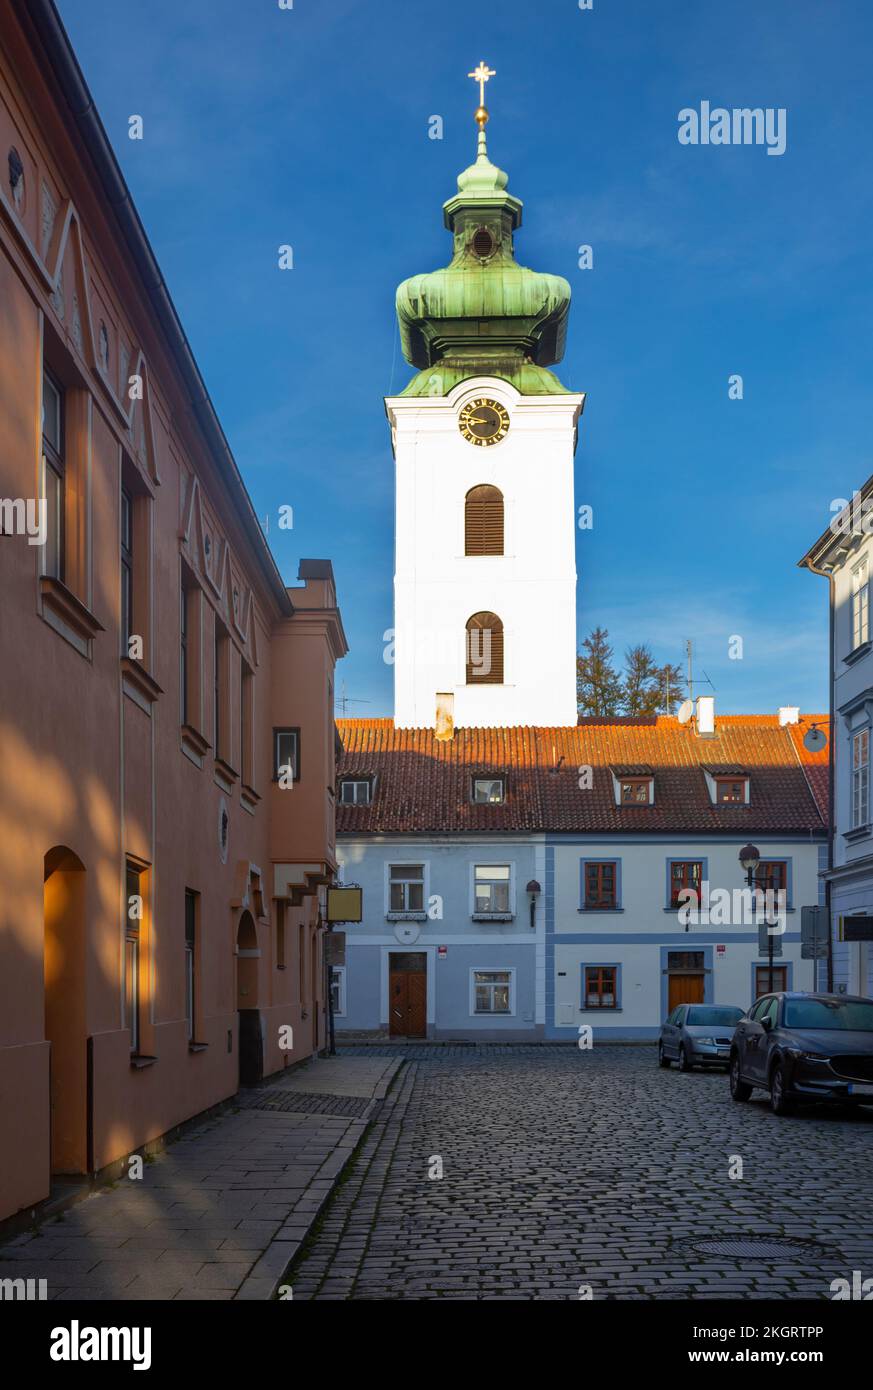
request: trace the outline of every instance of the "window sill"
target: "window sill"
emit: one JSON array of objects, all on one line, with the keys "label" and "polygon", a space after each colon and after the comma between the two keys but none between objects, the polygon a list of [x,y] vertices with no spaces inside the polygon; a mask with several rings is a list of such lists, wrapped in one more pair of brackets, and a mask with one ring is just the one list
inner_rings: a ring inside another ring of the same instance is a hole
[{"label": "window sill", "polygon": [[104,630],[103,626],[74,593],[61,580],[43,574],[40,579],[40,591],[42,603],[41,615],[53,628],[82,654],[90,659],[92,639]]},{"label": "window sill", "polygon": [[869,823],[862,826],[856,827],[849,831],[843,832],[842,838],[849,843],[867,838],[871,835],[871,826]]},{"label": "window sill", "polygon": [[510,912],[475,912],[471,914],[471,920],[481,922],[510,922],[514,920],[514,914]]},{"label": "window sill", "polygon": [[868,640],[852,650],[843,659],[844,664],[850,666],[861,660],[864,656],[868,655],[873,648],[873,641]]},{"label": "window sill", "polygon": [[130,1053],[130,1067],[138,1070],[147,1068],[153,1065],[157,1062],[158,1058],[155,1056]]},{"label": "window sill", "polygon": [[120,662],[123,691],[148,713],[150,713],[150,707],[164,691],[139,662],[123,656]]},{"label": "window sill", "polygon": [[610,907],[584,906],[577,909],[577,912],[584,915],[609,913],[607,914],[622,914],[625,910],[621,907]]},{"label": "window sill", "polygon": [[211,746],[206,738],[192,725],[186,723],[181,725],[180,732],[181,740],[186,749],[192,753],[199,759],[203,758]]},{"label": "window sill", "polygon": [[238,774],[235,769],[222,758],[216,757],[214,761],[213,774],[215,782],[228,794],[232,794],[234,786],[238,779]]},{"label": "window sill", "polygon": [[199,1053],[205,1051],[208,1047],[207,1043],[193,1041],[189,1041],[188,1048],[189,1053]]},{"label": "window sill", "polygon": [[246,783],[242,783],[240,789],[240,794],[241,804],[248,810],[253,811],[261,800],[261,796],[251,786]]},{"label": "window sill", "polygon": [[588,1006],[580,1005],[578,1012],[583,1013],[587,1012],[595,1014],[608,1013],[616,1013],[624,1011],[621,1006]]},{"label": "window sill", "polygon": [[423,922],[427,920],[427,915],[426,911],[388,911],[386,914],[386,920],[394,922],[403,921],[419,921]]}]

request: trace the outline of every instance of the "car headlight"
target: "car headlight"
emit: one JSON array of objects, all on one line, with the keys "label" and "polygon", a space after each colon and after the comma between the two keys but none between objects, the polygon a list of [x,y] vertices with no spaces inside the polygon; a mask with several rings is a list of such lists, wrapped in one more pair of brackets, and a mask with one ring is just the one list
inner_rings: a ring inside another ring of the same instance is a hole
[{"label": "car headlight", "polygon": [[708,1045],[716,1045],[716,1041],[714,1037],[698,1037],[692,1040],[696,1043]]},{"label": "car headlight", "polygon": [[831,1059],[828,1054],[822,1054],[795,1048],[793,1049],[785,1049],[792,1057],[806,1061],[823,1062],[827,1062]]}]

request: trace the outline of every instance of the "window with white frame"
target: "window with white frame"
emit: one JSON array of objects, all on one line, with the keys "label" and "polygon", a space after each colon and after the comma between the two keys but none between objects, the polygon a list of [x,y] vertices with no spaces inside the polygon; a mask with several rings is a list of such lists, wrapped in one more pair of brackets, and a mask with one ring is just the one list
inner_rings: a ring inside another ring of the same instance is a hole
[{"label": "window with white frame", "polygon": [[273,728],[274,756],[273,780],[278,782],[282,777],[296,784],[300,779],[300,728]]},{"label": "window with white frame", "polygon": [[869,640],[869,570],[867,556],[852,570],[852,649],[855,650]]},{"label": "window with white frame", "polygon": [[369,778],[360,779],[344,777],[340,782],[340,800],[341,804],[364,805],[369,805],[371,801],[371,782]]},{"label": "window with white frame", "polygon": [[474,910],[476,914],[489,913],[498,913],[505,914],[510,912],[510,865],[476,865],[474,869]]},{"label": "window with white frame", "polygon": [[424,865],[391,865],[389,872],[389,910],[393,912],[424,912]]},{"label": "window with white frame", "polygon": [[331,993],[333,1017],[343,1017],[346,1012],[346,966],[333,966],[331,972]]},{"label": "window with white frame", "polygon": [[869,818],[869,729],[862,729],[852,736],[852,828],[856,829],[866,825]]},{"label": "window with white frame", "polygon": [[475,1015],[510,1015],[514,1013],[514,971],[507,969],[499,970],[471,970],[471,1013]]},{"label": "window with white frame", "polygon": [[472,785],[472,799],[475,804],[502,804],[505,800],[505,782],[503,778],[474,778]]}]

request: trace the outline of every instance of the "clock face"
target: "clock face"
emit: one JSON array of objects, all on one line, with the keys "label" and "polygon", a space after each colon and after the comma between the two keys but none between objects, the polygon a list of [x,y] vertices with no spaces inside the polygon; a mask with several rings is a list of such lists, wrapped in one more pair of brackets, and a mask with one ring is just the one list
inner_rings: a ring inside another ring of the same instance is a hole
[{"label": "clock face", "polygon": [[466,440],[472,444],[480,446],[489,446],[497,443],[505,437],[509,428],[509,414],[499,402],[489,398],[479,398],[468,402],[461,412],[459,419],[459,429]]}]

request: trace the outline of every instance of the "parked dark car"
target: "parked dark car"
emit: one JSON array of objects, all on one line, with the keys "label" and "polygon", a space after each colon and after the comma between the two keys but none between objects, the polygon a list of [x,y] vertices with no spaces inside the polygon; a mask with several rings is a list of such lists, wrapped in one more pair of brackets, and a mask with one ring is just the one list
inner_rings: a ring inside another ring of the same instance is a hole
[{"label": "parked dark car", "polygon": [[658,1049],[659,1066],[667,1068],[674,1059],[682,1071],[690,1071],[695,1064],[729,1066],[730,1046],[735,1026],[743,1016],[744,1010],[737,1006],[697,1004],[680,1004],[673,1009],[661,1028]]},{"label": "parked dark car", "polygon": [[873,999],[832,994],[781,992],[762,996],[736,1027],[730,1054],[730,1088],[734,1101],[747,1102],[755,1087],[769,1091],[771,1109],[780,1116],[788,1113],[801,1101],[817,1101],[873,1105]]}]

